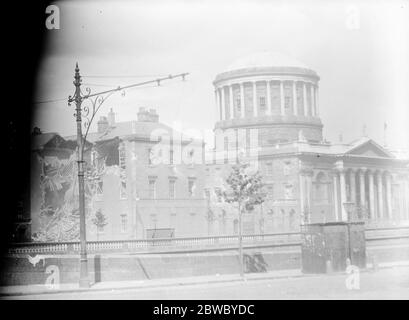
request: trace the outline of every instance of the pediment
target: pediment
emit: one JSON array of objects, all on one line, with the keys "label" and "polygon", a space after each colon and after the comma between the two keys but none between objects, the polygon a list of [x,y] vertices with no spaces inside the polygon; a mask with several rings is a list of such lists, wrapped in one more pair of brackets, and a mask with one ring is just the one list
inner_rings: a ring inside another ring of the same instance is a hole
[{"label": "pediment", "polygon": [[369,140],[359,144],[351,147],[346,153],[346,154],[359,156],[368,157],[394,158],[394,156],[388,151],[378,144],[371,140]]}]

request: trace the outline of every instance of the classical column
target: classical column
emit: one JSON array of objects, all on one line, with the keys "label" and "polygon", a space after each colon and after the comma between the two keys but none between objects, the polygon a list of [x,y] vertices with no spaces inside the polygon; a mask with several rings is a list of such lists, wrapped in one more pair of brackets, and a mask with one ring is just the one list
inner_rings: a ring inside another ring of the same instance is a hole
[{"label": "classical column", "polygon": [[391,176],[389,172],[386,176],[386,191],[387,209],[387,216],[390,221],[393,217],[392,216],[392,201],[391,182]]},{"label": "classical column", "polygon": [[315,112],[316,116],[319,116],[319,89],[318,84],[315,88]]},{"label": "classical column", "polygon": [[369,195],[369,212],[370,218],[372,218],[376,220],[375,209],[375,203],[374,184],[374,179],[373,174],[370,170],[368,173]]},{"label": "classical column", "polygon": [[226,110],[225,99],[225,91],[223,86],[220,90],[221,90],[221,100],[222,112],[224,120],[227,120],[226,114],[227,114]]},{"label": "classical column", "polygon": [[362,208],[364,208],[366,204],[365,187],[365,169],[361,168],[359,172],[360,192],[360,204]]},{"label": "classical column", "polygon": [[296,115],[298,114],[297,105],[297,94],[296,85],[296,81],[293,81],[293,114]]},{"label": "classical column", "polygon": [[311,109],[314,117],[315,115],[316,117],[315,102],[315,97],[314,88],[314,84],[311,83],[310,86],[311,103]]},{"label": "classical column", "polygon": [[234,106],[233,91],[233,87],[231,84],[229,87],[229,98],[230,114],[230,118],[233,119],[234,117]]},{"label": "classical column", "polygon": [[220,120],[223,120],[222,113],[222,111],[220,101],[220,96],[219,89],[216,89],[215,91],[216,105],[219,112],[219,113]]},{"label": "classical column", "polygon": [[378,206],[379,216],[382,220],[384,214],[383,205],[383,189],[382,176],[381,172],[378,172],[377,176],[377,180],[378,202]]},{"label": "classical column", "polygon": [[338,199],[338,174],[335,170],[333,173],[333,185],[334,205],[334,209],[336,221],[339,221],[339,215],[338,210],[339,206]]},{"label": "classical column", "polygon": [[301,173],[299,177],[300,185],[300,208],[301,216],[304,218],[301,220],[301,224],[304,224],[305,220],[305,219],[304,215],[308,213],[306,212],[305,211],[306,207],[305,200],[305,179],[303,174]]},{"label": "classical column", "polygon": [[240,107],[241,111],[241,118],[244,118],[245,116],[245,106],[244,101],[245,103],[244,96],[244,87],[243,83],[240,83],[240,99],[241,109]]},{"label": "classical column", "polygon": [[283,81],[280,81],[280,105],[281,115],[284,116],[285,114],[285,101],[284,90],[284,86]]},{"label": "classical column", "polygon": [[341,217],[342,221],[347,221],[348,219],[348,215],[344,205],[347,201],[346,194],[345,172],[344,170],[345,169],[341,169],[339,175],[340,173],[340,191],[341,209]]},{"label": "classical column", "polygon": [[306,84],[307,83],[303,82],[303,105],[304,115],[306,116],[310,114],[308,114],[308,110],[307,93]]},{"label": "classical column", "polygon": [[355,174],[354,170],[351,169],[349,178],[350,182],[350,201],[356,203],[356,185]]},{"label": "classical column", "polygon": [[258,115],[257,97],[257,92],[256,81],[254,81],[252,82],[253,88],[253,113],[254,117],[257,117]]},{"label": "classical column", "polygon": [[272,114],[272,109],[271,98],[271,94],[270,83],[267,79],[266,82],[266,89],[267,101],[267,105],[268,109],[267,114],[270,115]]}]

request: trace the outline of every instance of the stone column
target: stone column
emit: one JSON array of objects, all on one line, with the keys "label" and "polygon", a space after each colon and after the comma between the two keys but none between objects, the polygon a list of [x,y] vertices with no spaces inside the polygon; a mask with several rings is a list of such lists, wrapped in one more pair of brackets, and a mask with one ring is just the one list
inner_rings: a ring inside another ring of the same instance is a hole
[{"label": "stone column", "polygon": [[230,118],[233,119],[234,117],[234,106],[233,91],[233,87],[231,84],[229,87],[229,97],[230,113]]},{"label": "stone column", "polygon": [[307,83],[303,82],[303,106],[304,114],[305,116],[309,115],[308,112],[308,108],[307,95],[306,84]]},{"label": "stone column", "polygon": [[370,218],[372,218],[376,220],[375,209],[375,203],[374,184],[374,179],[373,174],[370,170],[368,173],[369,192],[369,212]]},{"label": "stone column", "polygon": [[223,120],[222,111],[220,101],[220,96],[219,89],[216,89],[215,91],[216,105],[219,112],[220,121],[221,120]]},{"label": "stone column", "polygon": [[314,117],[315,115],[316,117],[315,102],[315,97],[314,88],[314,84],[311,83],[310,86],[311,103],[311,109]]},{"label": "stone column", "polygon": [[224,87],[223,87],[219,90],[221,90],[221,102],[222,112],[224,120],[227,120],[226,113],[225,100],[225,96]]},{"label": "stone column", "polygon": [[348,221],[348,215],[346,210],[345,209],[344,203],[347,202],[346,191],[345,175],[345,171],[342,169],[339,174],[340,176],[340,191],[341,209],[341,217],[342,221]]},{"label": "stone column", "polygon": [[338,197],[338,174],[335,170],[333,173],[333,194],[335,215],[336,221],[339,221],[339,214],[338,210],[339,206]]},{"label": "stone column", "polygon": [[[305,179],[303,174],[301,172],[299,176],[300,186],[300,210],[302,218],[306,213],[305,210],[306,205],[305,200]],[[304,224],[304,218],[301,219],[301,224]]]},{"label": "stone column", "polygon": [[267,114],[270,115],[272,114],[272,107],[271,100],[271,96],[270,81],[266,80],[266,89],[267,101],[267,105],[268,109],[267,110]]},{"label": "stone column", "polygon": [[244,96],[244,87],[243,83],[240,83],[240,99],[241,109],[240,107],[241,111],[241,118],[244,118],[245,116],[245,106],[244,101],[245,103]]},{"label": "stone column", "polygon": [[366,205],[365,185],[365,169],[363,168],[361,168],[359,172],[360,191],[360,204],[363,209]]},{"label": "stone column", "polygon": [[389,172],[386,176],[386,191],[387,209],[387,216],[390,221],[393,217],[392,216],[392,199],[391,180],[391,176]]},{"label": "stone column", "polygon": [[351,169],[350,174],[350,201],[356,203],[356,185],[355,174],[354,170]]},{"label": "stone column", "polygon": [[378,200],[378,205],[379,215],[382,220],[384,218],[383,205],[384,205],[383,200],[383,187],[382,176],[381,172],[378,172],[377,177],[377,182]]},{"label": "stone column", "polygon": [[285,114],[285,101],[284,90],[284,86],[283,81],[280,81],[280,105],[281,115],[284,116]]},{"label": "stone column", "polygon": [[319,89],[318,84],[315,88],[315,112],[316,116],[319,116]]},{"label": "stone column", "polygon": [[296,85],[296,81],[293,81],[293,114],[296,115],[298,114],[297,105],[297,96]]},{"label": "stone column", "polygon": [[256,81],[254,81],[252,82],[253,86],[253,113],[254,117],[257,117],[258,115],[257,97],[257,92]]}]

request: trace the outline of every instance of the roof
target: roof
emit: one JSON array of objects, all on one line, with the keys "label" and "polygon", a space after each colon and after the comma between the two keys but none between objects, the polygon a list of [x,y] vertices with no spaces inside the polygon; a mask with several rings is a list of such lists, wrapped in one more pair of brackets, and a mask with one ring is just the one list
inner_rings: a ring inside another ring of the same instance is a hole
[{"label": "roof", "polygon": [[58,134],[54,132],[49,132],[51,133],[43,133],[36,135],[32,136],[32,150],[36,150],[41,149],[56,136],[58,135]]},{"label": "roof", "polygon": [[[169,132],[171,134],[176,131],[169,126],[159,122],[131,121],[126,121],[124,122],[116,122],[114,126],[110,127],[107,131],[103,133],[93,132],[89,132],[86,140],[94,144],[97,141],[109,140],[117,137],[122,138],[132,138],[132,137],[144,139],[150,139],[152,134],[156,131],[159,136],[164,133],[163,131]],[[70,140],[76,139],[76,136],[69,136],[65,139]],[[188,140],[189,138],[182,134],[182,140]]]},{"label": "roof", "polygon": [[[265,155],[283,153],[287,153],[289,152],[294,153],[316,154],[332,156],[345,156],[357,158],[387,159],[399,159],[394,154],[378,144],[373,140],[367,137],[363,137],[348,144],[313,143],[311,143],[298,141],[280,144],[279,145],[266,148],[261,152]],[[405,160],[402,157],[401,160]]]},{"label": "roof", "polygon": [[310,69],[307,65],[290,56],[275,52],[258,52],[238,59],[228,66],[223,72],[227,72],[242,69],[254,68],[265,67],[296,67],[306,69]]}]

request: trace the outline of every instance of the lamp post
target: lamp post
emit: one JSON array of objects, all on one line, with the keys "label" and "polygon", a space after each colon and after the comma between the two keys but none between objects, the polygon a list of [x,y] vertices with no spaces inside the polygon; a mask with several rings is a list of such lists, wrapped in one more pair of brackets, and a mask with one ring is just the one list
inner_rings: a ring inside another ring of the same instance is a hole
[{"label": "lamp post", "polygon": [[[74,79],[75,92],[73,96],[68,96],[68,105],[75,103],[75,115],[77,126],[77,153],[78,175],[79,214],[80,216],[80,273],[79,286],[82,288],[90,288],[90,283],[88,273],[86,233],[85,191],[84,186],[84,145],[92,122],[96,114],[104,102],[114,93],[129,88],[155,83],[159,86],[161,81],[168,80],[180,77],[184,80],[188,73],[179,74],[133,84],[122,87],[118,86],[117,88],[97,93],[91,94],[90,88],[86,88],[86,94],[81,93],[81,83],[82,81],[79,70],[78,63],[76,63]],[[81,105],[86,99],[91,103],[91,107]],[[85,130],[85,134],[83,137],[82,128],[82,119],[85,118],[84,122]]]}]

